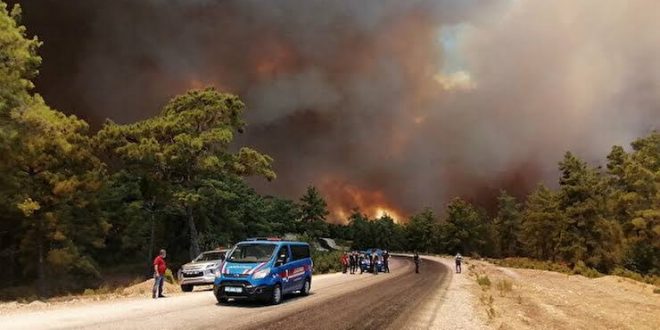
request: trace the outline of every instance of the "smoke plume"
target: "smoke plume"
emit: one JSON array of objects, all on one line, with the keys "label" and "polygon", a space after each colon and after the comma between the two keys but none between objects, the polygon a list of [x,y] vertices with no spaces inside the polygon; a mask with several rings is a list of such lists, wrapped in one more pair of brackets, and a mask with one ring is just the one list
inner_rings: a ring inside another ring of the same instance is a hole
[{"label": "smoke plume", "polygon": [[450,197],[460,195],[489,205],[500,187],[521,195],[540,181],[555,182],[556,163],[569,148],[591,162],[603,158],[612,144],[624,144],[660,125],[660,22],[658,1],[544,0],[459,1],[447,0],[372,0],[358,1],[290,0],[278,1],[234,0],[65,1],[22,1],[27,29],[43,40],[44,67],[36,86],[48,102],[60,110],[77,114],[97,126],[107,117],[119,122],[132,122],[153,115],[172,96],[188,89],[212,85],[239,95],[248,103],[248,128],[238,142],[252,145],[274,157],[278,179],[274,182],[251,181],[260,192],[297,198],[308,185],[316,185],[326,194],[336,217],[358,206],[372,215],[385,211],[401,217],[428,205],[439,210]]}]

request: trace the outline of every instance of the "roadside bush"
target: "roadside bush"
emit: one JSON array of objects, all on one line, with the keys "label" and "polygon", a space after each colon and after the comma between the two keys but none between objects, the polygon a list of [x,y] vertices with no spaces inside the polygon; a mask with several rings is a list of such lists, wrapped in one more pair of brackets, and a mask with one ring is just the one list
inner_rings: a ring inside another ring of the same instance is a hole
[{"label": "roadside bush", "polygon": [[660,276],[650,275],[643,275],[622,267],[617,267],[612,271],[612,275],[614,275],[627,278],[646,283],[658,286],[660,283]]},{"label": "roadside bush", "polygon": [[488,276],[487,275],[481,276],[477,275],[477,282],[484,290],[490,287],[491,286],[491,282]]},{"label": "roadside bush", "polygon": [[489,261],[497,265],[506,267],[517,268],[522,268],[542,270],[552,271],[570,274],[574,273],[571,268],[564,264],[559,263],[555,263],[548,261],[542,261],[533,259],[525,258],[507,258],[505,259],[493,259]]},{"label": "roadside bush", "polygon": [[165,276],[164,280],[169,283],[172,284],[177,284],[177,282],[174,276],[172,271],[168,268],[165,273],[164,276]]},{"label": "roadside bush", "polygon": [[593,278],[599,277],[603,275],[596,270],[592,268],[590,268],[582,261],[578,261],[575,265],[573,269],[573,274],[581,275],[586,277]]},{"label": "roadside bush", "polygon": [[320,274],[336,272],[341,270],[340,258],[343,252],[339,251],[312,251],[312,258],[314,266],[313,270],[315,274]]}]

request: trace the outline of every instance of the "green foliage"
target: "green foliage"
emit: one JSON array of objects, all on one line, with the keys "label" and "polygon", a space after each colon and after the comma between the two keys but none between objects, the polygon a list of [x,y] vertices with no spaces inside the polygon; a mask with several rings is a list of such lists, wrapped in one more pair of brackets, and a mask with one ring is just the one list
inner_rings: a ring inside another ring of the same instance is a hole
[{"label": "green foliage", "polygon": [[586,277],[593,278],[599,277],[603,275],[596,270],[587,266],[582,260],[578,260],[573,269],[573,274],[581,275]]},{"label": "green foliage", "polygon": [[314,274],[321,274],[341,271],[342,267],[340,263],[340,259],[343,252],[339,251],[318,251],[314,250],[312,253],[312,259],[314,263],[313,270]]},{"label": "green foliage", "polygon": [[20,5],[15,5],[10,12],[4,2],[0,2],[0,124],[5,125],[8,121],[10,112],[22,107],[25,103],[29,103],[32,97],[29,92],[34,86],[31,80],[38,74],[38,68],[41,63],[41,58],[37,54],[37,50],[41,43],[36,37],[28,38],[26,32],[26,28],[20,24],[20,17],[22,13]]},{"label": "green foliage", "polygon": [[460,252],[464,254],[487,254],[489,249],[487,249],[491,235],[489,225],[482,214],[468,202],[460,198],[455,198],[447,205],[447,216],[440,228],[440,241],[444,246],[444,251],[453,254]]},{"label": "green foliage", "polygon": [[328,235],[328,229],[326,221],[326,217],[329,213],[326,202],[323,198],[318,190],[315,187],[311,186],[306,189],[305,194],[301,197],[299,205],[300,211],[300,231],[308,234],[313,237],[322,237]]},{"label": "green foliage", "polygon": [[604,186],[599,172],[588,167],[586,163],[568,152],[558,166],[561,172],[559,198],[559,206],[565,216],[561,228],[559,239],[559,254],[562,260],[575,264],[579,261],[585,262],[588,267],[594,267],[604,271],[612,270],[620,257],[620,242],[617,238],[618,229],[614,223],[606,218]]},{"label": "green foliage", "polygon": [[410,250],[418,252],[430,252],[435,250],[437,227],[437,221],[432,210],[427,208],[426,210],[416,215],[412,216],[406,227],[408,238],[408,245]]},{"label": "green foliage", "polygon": [[19,266],[24,279],[38,279],[38,294],[42,297],[68,288],[79,283],[87,284],[95,282],[100,274],[92,256],[95,251],[104,247],[104,236],[111,226],[99,213],[97,193],[103,185],[105,175],[104,166],[94,154],[87,132],[88,124],[73,116],[67,116],[48,107],[40,96],[29,94],[34,84],[29,80],[36,76],[41,58],[35,53],[40,43],[36,38],[27,39],[25,28],[15,23],[20,15],[20,8],[16,7],[8,14],[5,3],[0,3],[0,88],[0,137],[3,156],[0,168],[2,174],[0,196],[0,209],[7,218],[1,226],[9,228],[7,237],[0,237],[2,255],[9,255],[10,277],[16,277],[14,266]]},{"label": "green foliage", "polygon": [[509,195],[506,191],[502,190],[498,199],[498,210],[497,215],[493,221],[495,229],[498,254],[505,257],[519,255],[521,246],[520,238],[521,222],[521,207],[514,197]]},{"label": "green foliage", "polygon": [[559,236],[564,219],[559,207],[559,201],[558,194],[550,190],[543,185],[539,185],[536,190],[528,196],[525,209],[523,213],[523,219],[521,231],[521,239],[526,255],[543,260],[556,260],[558,252]]},{"label": "green foliage", "polygon": [[617,267],[612,271],[611,275],[614,275],[632,279],[641,282],[643,282],[654,285],[660,285],[660,276],[656,275],[644,275],[630,270],[622,267]]},{"label": "green foliage", "polygon": [[660,133],[654,132],[648,136],[637,140],[632,143],[632,153],[626,153],[622,147],[614,146],[607,158],[608,207],[611,217],[615,219],[622,228],[625,236],[624,244],[623,263],[625,267],[636,272],[660,274]]},{"label": "green foliage", "polygon": [[220,93],[211,88],[203,90],[195,90],[176,97],[170,101],[159,115],[133,124],[119,125],[108,122],[97,135],[99,145],[113,153],[133,175],[141,177],[152,186],[162,184],[169,195],[160,195],[156,189],[151,193],[145,194],[155,203],[159,197],[188,224],[190,255],[191,259],[200,253],[200,242],[197,219],[207,200],[217,197],[223,177],[260,175],[270,180],[276,177],[271,167],[272,159],[249,148],[244,147],[234,154],[228,150],[235,133],[243,130],[244,124],[241,118],[245,105],[234,95]]}]

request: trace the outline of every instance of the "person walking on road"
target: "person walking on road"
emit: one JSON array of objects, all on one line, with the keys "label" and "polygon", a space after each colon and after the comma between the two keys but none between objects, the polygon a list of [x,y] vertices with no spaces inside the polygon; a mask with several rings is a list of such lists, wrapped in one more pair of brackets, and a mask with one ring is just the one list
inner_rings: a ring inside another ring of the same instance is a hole
[{"label": "person walking on road", "polygon": [[456,273],[461,273],[462,269],[461,268],[462,257],[460,253],[457,253],[455,257]]},{"label": "person walking on road", "polygon": [[152,298],[156,299],[157,298],[164,298],[163,291],[163,284],[164,278],[167,268],[165,260],[166,256],[166,250],[161,249],[158,256],[154,259],[153,263],[154,273],[154,283],[152,291]]},{"label": "person walking on road", "polygon": [[347,273],[348,265],[349,261],[347,252],[344,252],[342,256],[340,262],[341,260],[342,269],[342,273]]},{"label": "person walking on road", "polygon": [[389,273],[390,272],[389,267],[389,256],[390,256],[387,250],[385,250],[382,257],[383,257],[383,261],[384,271],[385,273]]},{"label": "person walking on road", "polygon": [[415,265],[415,273],[419,273],[419,266],[420,260],[419,256],[417,252],[415,252],[413,258]]}]

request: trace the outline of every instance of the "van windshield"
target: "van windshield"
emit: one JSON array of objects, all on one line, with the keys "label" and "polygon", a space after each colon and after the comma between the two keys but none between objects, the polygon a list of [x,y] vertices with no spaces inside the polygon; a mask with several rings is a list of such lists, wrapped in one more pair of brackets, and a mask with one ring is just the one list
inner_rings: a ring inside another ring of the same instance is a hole
[{"label": "van windshield", "polygon": [[265,262],[270,260],[276,246],[275,244],[253,243],[238,244],[226,260],[230,262],[243,263],[248,263]]}]

